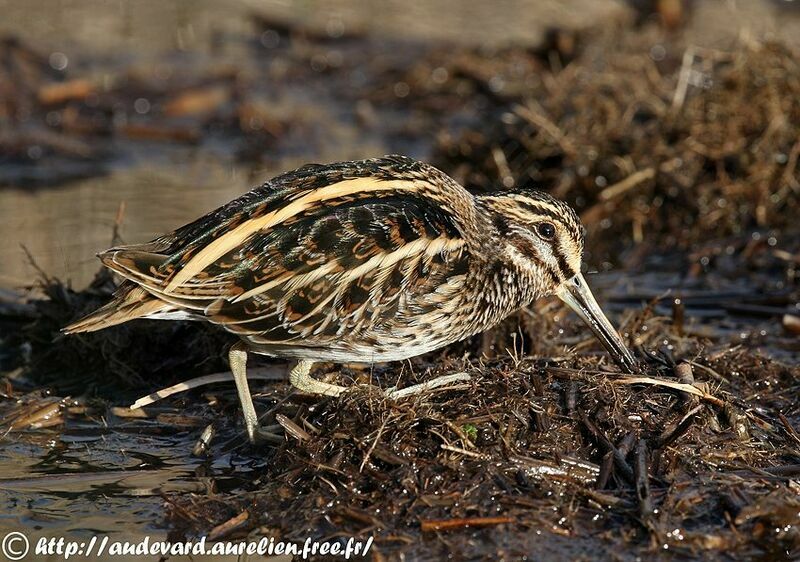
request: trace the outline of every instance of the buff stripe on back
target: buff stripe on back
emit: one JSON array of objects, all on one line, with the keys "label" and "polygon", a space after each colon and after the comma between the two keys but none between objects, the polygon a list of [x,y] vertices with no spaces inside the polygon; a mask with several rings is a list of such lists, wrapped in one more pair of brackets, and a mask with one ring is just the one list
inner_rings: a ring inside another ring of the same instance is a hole
[{"label": "buff stripe on back", "polygon": [[173,291],[182,284],[191,279],[222,256],[244,243],[248,238],[259,231],[273,227],[313,207],[319,203],[345,196],[371,192],[388,190],[412,192],[421,190],[419,181],[401,180],[378,180],[374,178],[363,177],[345,180],[308,192],[287,204],[263,216],[245,221],[239,225],[210,243],[189,260],[173,277],[164,289],[165,293]]}]

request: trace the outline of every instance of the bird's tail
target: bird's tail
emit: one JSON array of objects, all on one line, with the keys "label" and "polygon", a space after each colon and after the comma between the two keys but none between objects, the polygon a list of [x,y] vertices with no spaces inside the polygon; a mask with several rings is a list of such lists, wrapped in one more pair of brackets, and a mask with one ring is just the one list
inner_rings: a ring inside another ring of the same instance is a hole
[{"label": "bird's tail", "polygon": [[64,333],[69,334],[95,331],[126,322],[135,319],[159,314],[173,308],[171,305],[158,299],[140,287],[133,284],[124,283],[116,293],[112,301],[95,311],[62,329]]}]

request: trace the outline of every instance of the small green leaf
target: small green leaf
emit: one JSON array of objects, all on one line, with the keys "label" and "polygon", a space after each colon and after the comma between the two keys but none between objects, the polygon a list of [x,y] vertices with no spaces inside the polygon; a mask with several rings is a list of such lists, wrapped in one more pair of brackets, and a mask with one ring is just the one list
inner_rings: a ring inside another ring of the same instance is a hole
[{"label": "small green leaf", "polygon": [[477,427],[471,424],[466,424],[462,426],[462,430],[469,439],[473,440],[477,437],[478,433]]}]

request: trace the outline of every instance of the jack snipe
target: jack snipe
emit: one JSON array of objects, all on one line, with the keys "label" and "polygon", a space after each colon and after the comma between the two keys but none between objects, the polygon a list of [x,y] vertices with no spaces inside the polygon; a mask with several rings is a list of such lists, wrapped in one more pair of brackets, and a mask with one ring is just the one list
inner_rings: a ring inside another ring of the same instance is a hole
[{"label": "jack snipe", "polygon": [[146,244],[112,248],[99,255],[103,263],[126,279],[109,304],[64,329],[68,333],[93,331],[138,318],[201,319],[220,325],[242,338],[229,355],[251,442],[258,436],[257,419],[246,382],[246,351],[299,361],[289,374],[292,385],[305,392],[336,396],[346,388],[314,380],[309,374],[314,361],[370,363],[401,360],[431,351],[494,326],[511,313],[544,295],[557,294],[585,320],[622,367],[631,371],[635,360],[598,306],[580,272],[584,232],[573,209],[542,192],[524,189],[474,196],[438,169],[402,156],[388,157],[327,165],[308,165],[280,176],[199,219]]}]

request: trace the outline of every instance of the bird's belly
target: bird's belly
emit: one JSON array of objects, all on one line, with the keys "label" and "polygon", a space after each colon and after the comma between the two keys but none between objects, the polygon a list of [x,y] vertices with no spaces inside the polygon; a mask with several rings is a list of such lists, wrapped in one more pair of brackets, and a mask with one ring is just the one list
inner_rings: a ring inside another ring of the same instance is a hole
[{"label": "bird's belly", "polygon": [[[316,329],[312,326],[286,337],[271,339],[269,333],[246,335],[240,334],[254,352],[277,357],[317,361],[368,363],[404,360],[435,350],[473,335],[497,324],[509,311],[464,297],[471,291],[460,282],[423,286],[418,293],[409,292],[401,295],[394,306],[377,307],[357,317],[340,318],[324,324],[324,330]],[[286,336],[286,328],[281,335]]]},{"label": "bird's belly", "polygon": [[373,346],[351,346],[347,348],[333,347],[322,348],[308,347],[278,347],[258,345],[253,348],[254,353],[289,359],[344,363],[378,363],[398,361],[415,357],[440,348],[451,342],[419,342],[414,344],[390,347],[380,349]]},{"label": "bird's belly", "polygon": [[253,352],[267,355],[291,359],[354,363],[376,363],[398,361],[415,357],[441,348],[466,338],[482,330],[481,326],[466,327],[462,322],[443,329],[432,329],[426,330],[414,325],[400,325],[363,333],[344,334],[333,340],[319,340],[313,337],[297,340],[294,344],[287,342],[266,343],[262,341],[248,341]]}]

